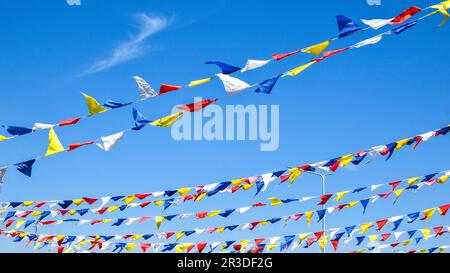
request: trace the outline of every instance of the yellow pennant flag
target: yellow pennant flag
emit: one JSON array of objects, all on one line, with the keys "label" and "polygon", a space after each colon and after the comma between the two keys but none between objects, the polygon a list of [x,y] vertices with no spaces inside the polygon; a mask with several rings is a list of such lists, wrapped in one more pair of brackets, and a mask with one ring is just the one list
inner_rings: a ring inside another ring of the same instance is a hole
[{"label": "yellow pennant flag", "polygon": [[192,81],[187,85],[190,87],[194,87],[199,85],[204,84],[212,80],[213,78],[211,77],[209,78],[207,78],[199,80]]},{"label": "yellow pennant flag", "polygon": [[134,240],[141,240],[139,239],[143,238],[144,235],[142,234],[137,234],[139,235],[135,235],[131,237],[133,241]]},{"label": "yellow pennant flag", "polygon": [[418,182],[420,179],[420,177],[413,177],[415,178],[411,178],[407,179],[407,182],[409,186],[411,186]]},{"label": "yellow pennant flag", "polygon": [[207,217],[213,217],[217,215],[223,211],[221,210],[217,210],[213,211],[210,211],[207,215]]},{"label": "yellow pennant flag", "polygon": [[162,206],[160,205],[164,204],[164,200],[158,200],[154,201],[154,204],[157,206]]},{"label": "yellow pennant flag", "polygon": [[49,132],[49,143],[47,151],[45,155],[46,156],[52,155],[58,153],[59,153],[65,150],[58,138],[53,128],[51,128]]},{"label": "yellow pennant flag", "polygon": [[402,246],[406,246],[410,244],[413,240],[407,240],[403,242],[402,245]]},{"label": "yellow pennant flag", "polygon": [[346,205],[348,208],[352,208],[361,202],[359,201],[355,201],[351,202]]},{"label": "yellow pennant flag", "polygon": [[294,182],[302,173],[299,168],[292,168],[289,170],[290,174],[290,178],[291,182],[289,184],[290,187]]},{"label": "yellow pennant flag", "polygon": [[430,235],[431,230],[429,228],[427,229],[420,229],[420,230],[423,235],[425,240],[429,240],[428,239]]},{"label": "yellow pennant flag", "polygon": [[32,216],[38,216],[42,214],[42,211],[34,211],[33,213],[32,211]]},{"label": "yellow pennant flag", "polygon": [[219,227],[221,228],[217,228],[216,231],[218,233],[222,233],[225,229],[225,227]]},{"label": "yellow pennant flag", "polygon": [[361,230],[360,228],[360,233],[363,234],[367,232],[367,230],[373,226],[372,223],[367,223],[365,224],[361,224],[360,226]]},{"label": "yellow pennant flag", "polygon": [[429,221],[432,217],[434,214],[436,210],[436,208],[433,208],[425,210],[424,209],[423,213],[425,217],[426,221]]},{"label": "yellow pennant flag", "polygon": [[349,191],[344,191],[346,192],[340,192],[336,194],[338,196],[333,200],[338,201],[339,201],[349,193]]},{"label": "yellow pennant flag", "polygon": [[326,236],[322,236],[320,240],[319,241],[319,245],[321,249],[324,249],[326,246],[328,242],[328,237],[329,237],[327,234]]},{"label": "yellow pennant flag", "polygon": [[444,184],[448,178],[450,176],[448,175],[443,175],[445,176],[441,176],[438,180],[439,185],[440,184]]},{"label": "yellow pennant flag", "polygon": [[346,155],[340,158],[339,160],[341,163],[340,165],[343,167],[347,166],[354,158],[354,155],[352,154],[348,154],[350,155]]},{"label": "yellow pennant flag", "polygon": [[312,216],[314,215],[314,211],[309,211],[311,212],[306,212],[305,215],[307,222],[308,228],[310,225]]},{"label": "yellow pennant flag", "polygon": [[0,135],[0,141],[4,141],[8,139],[9,138],[2,135]]},{"label": "yellow pennant flag", "polygon": [[332,40],[329,40],[312,46],[310,46],[302,50],[302,52],[313,54],[314,56],[318,56],[319,55],[330,45],[331,41]]},{"label": "yellow pennant flag", "polygon": [[279,244],[280,243],[273,243],[275,244],[271,244],[267,246],[267,250],[270,251],[276,248]]},{"label": "yellow pennant flag", "polygon": [[107,111],[107,109],[99,104],[95,98],[91,97],[84,93],[82,93],[82,94],[86,101],[89,113],[89,116],[93,116],[93,115]]},{"label": "yellow pennant flag", "polygon": [[187,249],[191,246],[191,243],[183,243],[185,244],[180,244],[175,247],[176,249],[176,253],[181,253]]},{"label": "yellow pennant flag", "polygon": [[132,251],[137,245],[137,243],[129,243],[123,248],[128,251]]},{"label": "yellow pennant flag", "polygon": [[33,201],[24,201],[22,204],[22,206],[27,207],[34,204],[36,203]]},{"label": "yellow pennant flag", "polygon": [[154,126],[164,127],[168,127],[170,126],[180,118],[184,113],[185,112],[179,112],[162,118],[152,122],[150,124]]},{"label": "yellow pennant flag", "polygon": [[430,7],[433,8],[437,9],[437,10],[427,15],[427,16],[430,15],[437,13],[441,13],[445,17],[443,21],[438,25],[441,26],[450,18],[450,15],[446,10],[450,8],[450,0],[448,0],[432,6]]},{"label": "yellow pennant flag", "polygon": [[309,237],[311,233],[303,233],[298,235],[299,239],[299,240],[300,245],[303,241]]},{"label": "yellow pennant flag", "polygon": [[181,188],[177,190],[178,194],[181,196],[183,196],[190,192],[192,188],[188,187],[190,188]]},{"label": "yellow pennant flag", "polygon": [[155,219],[156,224],[157,228],[158,229],[159,229],[162,223],[165,219],[164,216],[156,216]]},{"label": "yellow pennant flag", "polygon": [[271,198],[267,198],[271,201],[271,206],[277,206],[282,204],[284,203],[280,200],[276,198],[272,197],[269,197]]},{"label": "yellow pennant flag", "polygon": [[241,185],[244,181],[245,183],[246,179],[239,179],[235,180],[231,180],[231,183],[234,185]]},{"label": "yellow pennant flag", "polygon": [[250,184],[244,184],[242,187],[245,191],[251,188],[256,184],[252,183]]},{"label": "yellow pennant flag", "polygon": [[241,240],[240,243],[241,247],[240,251],[243,252],[245,248],[250,241],[251,240]]},{"label": "yellow pennant flag", "polygon": [[370,242],[372,242],[376,241],[379,235],[370,235],[369,238]]},{"label": "yellow pennant flag", "polygon": [[305,70],[312,65],[316,63],[316,61],[312,61],[308,63],[293,69],[285,73],[282,77],[289,76],[296,76]]},{"label": "yellow pennant flag", "polygon": [[113,221],[113,219],[105,219],[101,221],[104,223],[108,223]]},{"label": "yellow pennant flag", "polygon": [[108,208],[108,212],[113,212],[119,209],[121,207],[119,206],[115,205],[117,206],[112,206]]},{"label": "yellow pennant flag", "polygon": [[177,232],[177,236],[176,241],[177,241],[182,238],[185,234],[185,232]]},{"label": "yellow pennant flag", "polygon": [[204,192],[199,195],[198,196],[195,200],[196,201],[201,201],[207,194],[208,193]]},{"label": "yellow pennant flag", "polygon": [[400,149],[408,143],[410,139],[408,138],[406,139],[404,139],[396,142],[396,145],[395,150],[399,150]]},{"label": "yellow pennant flag", "polygon": [[15,228],[16,229],[20,228],[26,221],[27,220],[17,220]]},{"label": "yellow pennant flag", "polygon": [[136,196],[132,195],[126,197],[122,200],[127,204],[128,204],[132,202],[136,199]]},{"label": "yellow pennant flag", "polygon": [[86,201],[83,199],[76,199],[72,201],[74,202],[73,203],[78,206],[84,203]]}]

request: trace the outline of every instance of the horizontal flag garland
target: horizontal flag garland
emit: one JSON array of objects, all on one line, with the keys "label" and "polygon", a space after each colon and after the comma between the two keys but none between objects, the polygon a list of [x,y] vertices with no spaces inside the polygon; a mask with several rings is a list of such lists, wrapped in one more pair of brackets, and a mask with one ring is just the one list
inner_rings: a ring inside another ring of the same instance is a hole
[{"label": "horizontal flag garland", "polygon": [[18,171],[27,176],[31,177],[33,167],[35,162],[50,156],[64,152],[70,152],[81,147],[96,144],[101,149],[107,152],[110,151],[117,142],[122,139],[125,134],[131,131],[140,131],[144,126],[169,127],[179,119],[185,112],[178,112],[162,118],[152,121],[147,120],[133,107],[133,117],[135,121],[135,126],[115,134],[94,140],[81,143],[70,143],[68,148],[64,148],[55,132],[53,128],[50,128],[48,137],[49,141],[47,150],[44,155],[27,161],[0,167],[0,187],[4,182],[4,177],[8,168],[15,167]]},{"label": "horizontal flag garland", "polygon": [[[219,61],[207,62],[207,64],[212,64],[218,66],[223,73],[215,76],[224,75],[228,75],[239,71],[244,72],[262,67],[273,60],[279,61],[290,56],[300,53],[307,53],[316,56],[320,55],[330,44],[334,40],[343,38],[355,33],[367,30],[371,28],[378,29],[388,24],[393,25],[403,23],[423,9],[413,6],[391,19],[384,19],[362,20],[369,27],[364,29],[359,26],[350,19],[342,15],[336,16],[339,32],[339,36],[320,43],[291,52],[282,54],[273,54],[271,59],[265,60],[248,60],[244,68],[232,66]],[[122,107],[135,104],[141,101],[183,88],[190,87],[194,87],[211,81],[214,77],[209,77],[199,80],[191,81],[187,86],[182,86],[166,84],[162,84],[160,88],[159,94],[142,78],[138,76],[134,76],[140,95],[140,99],[130,102],[124,103],[108,100],[102,105],[94,98],[82,92],[82,94],[86,101],[88,110],[88,114],[80,117],[67,119],[56,124],[35,123],[33,128],[20,127],[16,126],[3,126],[11,136],[7,137],[0,134],[0,141],[3,141],[41,130],[78,124],[77,123],[82,119]],[[442,25],[449,18],[446,10],[450,7],[449,0],[429,7],[429,8],[437,10],[424,17],[439,13],[443,15],[447,18],[440,24]],[[256,92],[269,93],[273,87],[277,78],[262,82]],[[334,50],[325,54],[331,57],[330,53],[337,54]],[[404,30],[405,26],[397,33],[398,34]],[[312,61],[308,66],[314,63]]]},{"label": "horizontal flag garland", "polygon": [[[337,158],[277,171],[256,176],[232,180],[220,183],[215,183],[182,188],[175,190],[168,190],[150,193],[93,198],[85,197],[72,200],[36,201],[6,202],[0,202],[1,207],[5,208],[10,206],[15,207],[21,206],[25,207],[34,205],[35,209],[48,204],[62,203],[70,204],[81,204],[85,203],[92,205],[98,202],[103,202],[100,207],[104,207],[107,202],[111,201],[116,201],[131,202],[136,199],[142,200],[151,197],[159,197],[164,196],[171,197],[176,194],[183,198],[183,201],[190,200],[198,201],[206,197],[209,197],[221,192],[235,192],[241,189],[247,190],[255,186],[257,194],[261,191],[265,191],[270,184],[278,180],[281,184],[290,180],[289,186],[305,172],[319,170],[336,172],[339,167],[346,167],[351,163],[354,165],[358,165],[365,161],[365,164],[372,162],[377,155],[386,156],[388,160],[393,153],[407,146],[413,145],[414,150],[421,143],[429,141],[432,137],[445,136],[450,130],[450,125],[445,127],[383,145],[376,146],[369,149],[342,156]],[[124,132],[122,132],[106,137],[102,137],[97,145],[103,150],[108,151],[123,137]],[[25,170],[27,174],[31,175],[31,168],[36,159],[22,163],[16,167],[21,166],[21,170]],[[2,181],[6,172],[7,166],[0,168],[0,181]],[[136,117],[141,116],[136,122],[137,123],[142,121],[142,115],[137,113]],[[189,195],[194,189],[195,193]],[[143,128],[139,126],[135,128]]]},{"label": "horizontal flag garland", "polygon": [[[425,185],[432,186],[437,183],[444,184],[450,175],[450,171],[441,176],[434,178],[438,173],[436,173],[425,176],[423,180],[419,177],[410,178],[398,181],[389,183],[372,185],[367,187],[318,196],[295,198],[291,198],[281,199],[273,197],[267,198],[271,203],[264,203],[260,202],[247,206],[232,209],[205,211],[194,213],[184,213],[180,215],[172,215],[173,218],[178,217],[183,220],[195,215],[197,219],[202,219],[208,217],[214,217],[219,215],[226,218],[234,212],[242,214],[247,212],[255,208],[259,208],[267,206],[275,206],[286,205],[295,202],[300,203],[316,199],[322,200],[316,205],[322,206],[328,203],[335,196],[334,201],[340,201],[348,194],[358,193],[370,188],[371,193],[380,187],[388,185],[392,188],[390,191],[372,196],[368,199],[373,199],[378,197],[386,199],[391,195],[396,195],[394,203],[407,190],[418,190]],[[14,223],[13,217],[17,217],[23,219],[33,216],[39,218],[39,221],[33,222],[29,221],[27,226],[38,223],[48,217],[59,217],[79,215],[83,216],[88,213],[92,213],[102,215],[118,211],[124,211],[133,208],[144,208],[151,204],[151,201],[136,203],[131,203],[132,199],[128,199],[127,204],[93,209],[82,208],[84,209],[67,209],[73,202],[64,202],[56,203],[62,208],[57,210],[50,210],[44,211],[38,210],[16,211],[9,211],[5,209],[0,210],[0,215],[5,214],[6,218],[0,218],[0,221],[8,221],[6,225],[10,225]],[[177,202],[173,199],[166,199],[153,202],[156,206],[163,206],[164,210]],[[408,187],[397,189],[399,185],[402,181],[408,182]],[[28,222],[27,221],[16,221],[19,226]],[[80,199],[77,203],[84,202],[84,199]],[[156,216],[146,216],[150,219]],[[343,207],[342,204],[337,207]],[[180,198],[179,202],[183,201]],[[71,219],[73,222],[75,219]]]},{"label": "horizontal flag garland", "polygon": [[[355,225],[338,228],[331,228],[327,230],[298,234],[298,240],[294,241],[295,235],[288,235],[283,238],[291,238],[290,243],[293,243],[293,249],[298,248],[303,242],[307,242],[304,247],[308,248],[315,243],[318,242],[321,248],[324,248],[329,240],[336,252],[340,242],[346,235],[348,239],[344,239],[344,245],[347,245],[353,238],[357,238],[359,245],[362,242],[361,237],[356,235],[357,231],[364,236],[368,230],[376,226],[376,231],[380,231],[385,228],[389,223],[393,223],[392,233],[387,233],[381,234],[381,241],[385,241],[393,236],[397,240],[404,234],[408,234],[410,238],[416,234],[419,230],[400,231],[396,231],[403,222],[403,218],[407,218],[407,224],[414,223],[417,219],[424,220],[429,220],[430,212],[437,209],[435,207],[421,211],[427,218],[420,218],[420,212],[416,212],[401,216],[394,216],[376,221]],[[44,246],[51,243],[56,244],[60,247],[67,244],[70,246],[74,243],[78,243],[80,247],[90,242],[93,249],[97,245],[100,249],[103,241],[107,246],[111,240],[133,240],[131,241],[148,240],[154,236],[159,239],[167,239],[176,235],[177,241],[184,236],[189,236],[195,233],[199,234],[206,231],[199,229],[192,231],[172,232],[153,234],[133,234],[109,236],[107,235],[90,235],[86,236],[64,235],[38,235],[15,230],[11,231],[7,231],[0,229],[0,234],[2,234],[13,237],[15,242],[19,242],[26,238],[31,242],[36,241],[37,244],[44,243]],[[268,250],[272,250],[279,245],[280,236],[264,239],[269,241]],[[433,228],[434,232],[439,235],[448,234],[448,226],[446,232],[443,226]],[[441,215],[445,215],[450,204],[437,207]],[[174,243],[168,244],[154,243],[153,246],[160,246],[169,245],[174,246],[179,245],[183,245],[186,243]],[[431,232],[431,228],[419,229],[424,236],[428,236]],[[375,235],[368,235],[367,237],[374,241]],[[280,252],[288,247],[280,245]],[[261,243],[261,239],[253,239]],[[198,244],[208,245],[204,242]],[[91,242],[87,239],[93,239]],[[137,243],[131,243],[132,246]],[[152,245],[146,243],[143,245]]]},{"label": "horizontal flag garland", "polygon": [[[398,241],[390,244],[385,244],[377,246],[368,247],[358,250],[353,250],[348,252],[351,253],[362,253],[371,252],[376,250],[381,251],[387,248],[395,248],[399,246],[408,247],[411,243],[415,242],[417,246],[423,239],[427,240],[430,238],[434,238],[438,239],[439,238],[444,234],[448,234],[447,232],[443,233],[442,232],[440,233],[430,234],[428,229],[427,229],[423,231],[426,232],[423,237],[410,238],[410,239],[402,241]],[[436,249],[431,252],[428,253],[433,253]]]},{"label": "horizontal flag garland", "polygon": [[433,253],[437,253],[437,249],[438,251],[438,253],[446,253],[448,248],[449,249],[450,249],[450,245],[447,245],[443,246],[433,247],[426,249],[413,250],[405,251],[397,251],[397,253],[406,253],[410,254],[419,253],[429,253],[429,254]]}]

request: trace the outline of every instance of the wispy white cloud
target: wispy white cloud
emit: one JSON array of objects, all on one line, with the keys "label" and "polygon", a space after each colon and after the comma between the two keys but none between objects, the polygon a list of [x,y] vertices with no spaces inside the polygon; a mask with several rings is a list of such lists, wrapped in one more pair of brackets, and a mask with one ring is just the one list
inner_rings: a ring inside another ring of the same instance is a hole
[{"label": "wispy white cloud", "polygon": [[128,40],[120,43],[112,50],[112,54],[107,58],[95,62],[84,74],[90,74],[105,70],[135,58],[142,55],[148,47],[144,45],[144,41],[148,38],[167,27],[170,21],[166,17],[160,16],[150,16],[141,12],[140,14],[133,15],[138,24],[138,28],[139,32]]}]

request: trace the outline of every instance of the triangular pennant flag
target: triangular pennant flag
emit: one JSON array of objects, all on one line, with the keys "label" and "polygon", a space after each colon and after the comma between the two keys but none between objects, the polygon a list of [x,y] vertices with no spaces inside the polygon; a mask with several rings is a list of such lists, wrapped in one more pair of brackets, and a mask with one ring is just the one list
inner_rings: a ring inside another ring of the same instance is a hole
[{"label": "triangular pennant flag", "polygon": [[183,86],[179,86],[164,84],[163,83],[160,87],[160,90],[159,95],[181,89],[182,87],[183,89]]},{"label": "triangular pennant flag", "polygon": [[280,78],[281,74],[275,77],[264,81],[260,83],[258,88],[254,91],[257,93],[259,93],[270,94],[274,86],[278,80]]},{"label": "triangular pennant flag", "polygon": [[4,183],[4,177],[6,173],[7,169],[8,168],[3,167],[1,168],[0,169],[0,192],[1,194],[2,187]]},{"label": "triangular pennant flag", "polygon": [[399,34],[400,34],[406,30],[412,27],[417,24],[417,20],[415,20],[408,23],[406,23],[402,25],[392,29],[389,33],[398,35]]},{"label": "triangular pennant flag", "polygon": [[142,78],[138,76],[135,76],[133,77],[136,82],[137,83],[141,99],[146,99],[152,97],[154,97],[158,95],[154,89]]},{"label": "triangular pennant flag", "polygon": [[337,15],[336,18],[338,26],[339,32],[339,38],[342,38],[350,35],[361,30],[361,27],[360,27],[350,19],[347,17],[343,15]]},{"label": "triangular pennant flag", "polygon": [[373,29],[377,30],[390,23],[393,19],[394,18],[389,18],[391,19],[372,19],[368,20],[364,19],[361,19],[362,22],[367,25]]},{"label": "triangular pennant flag", "polygon": [[150,123],[152,121],[147,120],[137,109],[133,107],[132,110],[133,118],[135,122],[135,128],[132,129],[139,130]]},{"label": "triangular pennant flag", "polygon": [[281,54],[272,54],[272,58],[278,61],[279,61],[285,58],[296,54],[300,52],[301,52],[301,50],[297,50],[292,52]]},{"label": "triangular pennant flag", "polygon": [[207,78],[199,80],[192,81],[187,85],[192,88],[193,87],[204,84],[211,81],[214,78],[210,77],[208,78]]},{"label": "triangular pennant flag", "polygon": [[30,133],[34,130],[27,128],[23,127],[11,126],[1,126],[4,127],[7,131],[8,133],[14,136],[19,136]]},{"label": "triangular pennant flag", "polygon": [[212,100],[208,99],[206,99],[204,100],[199,102],[191,103],[193,104],[179,105],[177,107],[178,109],[187,111],[192,112],[197,112],[211,104],[216,102],[219,100],[217,99]]},{"label": "triangular pennant flag", "polygon": [[291,76],[296,76],[308,68],[312,65],[316,63],[316,61],[314,60],[306,64],[300,66],[289,71],[285,73],[284,73],[282,77]]},{"label": "triangular pennant flag", "polygon": [[[335,55],[348,50],[351,48],[347,47],[345,48],[338,49],[336,50],[328,51],[324,52],[322,57],[314,60],[317,62],[319,62],[323,61],[323,60]],[[366,154],[360,158],[358,163],[358,165],[360,161],[362,161],[367,154]]]},{"label": "triangular pennant flag", "polygon": [[162,118],[154,121],[150,123],[150,124],[154,126],[165,127],[169,127],[178,120],[182,115],[183,117],[184,112],[179,112]]},{"label": "triangular pennant flag", "polygon": [[317,56],[319,55],[330,45],[331,41],[332,40],[329,40],[312,46],[310,46],[302,50],[302,52],[309,53],[315,56]]},{"label": "triangular pennant flag", "polygon": [[422,9],[414,6],[412,6],[394,18],[388,23],[393,24],[398,24],[402,23],[406,21],[421,11],[422,11]]},{"label": "triangular pennant flag", "polygon": [[31,177],[32,169],[32,167],[35,161],[35,159],[34,159],[23,162],[15,164],[16,167],[18,171],[19,171],[25,175]]},{"label": "triangular pennant flag", "polygon": [[219,61],[209,61],[205,63],[208,64],[212,64],[216,65],[221,69],[222,73],[222,74],[226,75],[231,74],[241,69],[241,68],[235,66],[229,65]]},{"label": "triangular pennant flag", "polygon": [[59,153],[65,150],[58,138],[58,137],[52,127],[49,132],[49,137],[48,135],[49,141],[49,143],[48,148],[45,154],[45,156],[53,155],[54,154]]},{"label": "triangular pennant flag", "polygon": [[241,72],[245,72],[247,71],[256,69],[261,67],[265,65],[271,61],[272,60],[248,60],[245,66],[241,71]]},{"label": "triangular pennant flag", "polygon": [[100,139],[100,143],[96,143],[97,146],[103,150],[107,152],[111,150],[114,145],[120,140],[123,138],[124,134],[124,132],[120,132],[116,134],[115,134],[105,137],[101,137]]},{"label": "triangular pennant flag", "polygon": [[307,222],[308,228],[310,225],[312,216],[313,216],[315,211],[309,211],[311,212],[306,212],[305,215]]},{"label": "triangular pennant flag", "polygon": [[250,85],[243,81],[239,79],[223,74],[217,74],[217,75],[222,82],[226,91],[228,95],[233,95],[233,94],[241,92],[251,87]]},{"label": "triangular pennant flag", "polygon": [[132,104],[130,103],[125,103],[117,102],[112,100],[108,100],[102,105],[108,108],[114,109],[123,107]]},{"label": "triangular pennant flag", "polygon": [[85,99],[86,101],[89,113],[89,117],[90,116],[107,111],[107,109],[99,104],[95,98],[91,97],[84,93],[81,93]]},{"label": "triangular pennant flag", "polygon": [[83,146],[85,146],[89,145],[94,144],[94,141],[87,141],[89,142],[79,143],[69,144],[69,147],[68,152],[70,152],[74,150]]},{"label": "triangular pennant flag", "polygon": [[359,42],[352,46],[352,48],[360,48],[369,45],[375,44],[381,41],[381,40],[383,36],[382,35],[378,35],[376,36],[368,39],[362,40],[364,41]]},{"label": "triangular pennant flag", "polygon": [[155,219],[156,224],[157,228],[158,229],[159,229],[161,225],[165,218],[163,217],[165,216],[156,216]]}]

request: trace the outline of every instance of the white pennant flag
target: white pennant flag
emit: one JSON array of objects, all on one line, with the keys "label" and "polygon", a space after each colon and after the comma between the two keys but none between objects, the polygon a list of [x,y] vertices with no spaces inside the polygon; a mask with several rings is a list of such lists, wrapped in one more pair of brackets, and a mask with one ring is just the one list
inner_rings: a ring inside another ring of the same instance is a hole
[{"label": "white pennant flag", "polygon": [[361,19],[362,22],[372,28],[376,30],[383,27],[384,26],[390,23],[394,18],[390,18],[392,19],[370,19],[372,20]]},{"label": "white pennant flag", "polygon": [[266,173],[268,174],[263,174],[262,177],[264,185],[262,189],[263,193],[264,192],[270,183],[277,179],[277,177],[273,177],[273,173]]},{"label": "white pennant flag", "polygon": [[228,75],[221,74],[217,74],[217,75],[222,82],[228,95],[232,95],[240,92],[251,87],[250,85],[239,79],[232,77]]},{"label": "white pennant flag", "polygon": [[377,35],[377,36],[367,39],[357,43],[352,47],[354,48],[359,48],[364,46],[378,43],[382,39],[382,35]]},{"label": "white pennant flag", "polygon": [[265,65],[271,61],[271,59],[269,60],[253,60],[249,59],[246,64],[244,68],[240,71],[242,72],[246,72],[247,71],[256,69],[261,67]]},{"label": "white pennant flag", "polygon": [[1,194],[1,190],[4,183],[4,180],[3,180],[7,170],[7,168],[0,168],[0,192]]},{"label": "white pennant flag", "polygon": [[138,86],[139,91],[141,100],[142,99],[146,99],[152,97],[154,97],[158,95],[152,87],[142,78],[138,76],[134,76],[133,78],[134,78]]},{"label": "white pennant flag", "polygon": [[251,209],[251,206],[247,206],[249,207],[242,207],[237,209],[240,214],[242,214],[246,212],[250,209]]},{"label": "white pennant flag", "polygon": [[431,137],[435,136],[436,133],[433,131],[427,133],[420,135],[418,135],[422,138],[421,140],[425,142],[426,141],[428,141]]},{"label": "white pennant flag", "polygon": [[381,186],[383,186],[383,184],[379,184],[377,185],[371,185],[371,190],[372,192]]},{"label": "white pennant flag", "polygon": [[96,143],[96,145],[106,152],[110,151],[115,144],[124,137],[124,132],[120,132],[120,133],[115,134],[105,137],[100,137],[101,143]]},{"label": "white pennant flag", "polygon": [[35,123],[32,129],[34,131],[44,129],[49,129],[54,127],[57,125],[52,124],[36,123]]}]

